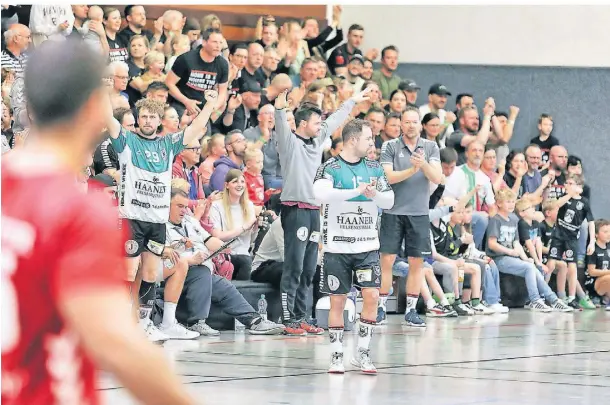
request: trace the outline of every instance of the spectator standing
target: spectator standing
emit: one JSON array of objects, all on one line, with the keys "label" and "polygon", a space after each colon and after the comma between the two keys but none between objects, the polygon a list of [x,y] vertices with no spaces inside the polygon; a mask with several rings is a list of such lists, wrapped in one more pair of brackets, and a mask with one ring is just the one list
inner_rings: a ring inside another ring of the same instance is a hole
[{"label": "spectator standing", "polygon": [[240,130],[235,130],[228,133],[225,138],[225,145],[227,156],[223,156],[214,163],[214,171],[210,178],[210,186],[212,190],[217,191],[224,190],[225,178],[230,169],[237,169],[241,170],[243,165],[243,159],[247,145],[246,139]]},{"label": "spectator standing", "polygon": [[113,7],[107,7],[104,11],[104,18],[103,22],[105,28],[106,38],[109,48],[109,58],[110,62],[119,61],[128,61],[129,55],[127,47],[128,43],[124,42],[119,33],[122,21],[121,15],[119,10]]},{"label": "spectator standing", "polygon": [[132,85],[132,81],[143,73],[146,67],[144,60],[145,57],[150,50],[150,44],[147,38],[141,35],[135,35],[130,38],[129,46],[128,46],[130,57],[127,62],[129,69],[129,82],[126,91],[128,95],[129,102],[132,108],[134,107],[136,102],[142,98],[142,94],[137,88]]},{"label": "spectator standing", "polygon": [[381,54],[381,68],[373,72],[372,79],[374,81],[378,84],[381,91],[383,100],[388,100],[391,93],[398,88],[401,81],[402,80],[395,72],[398,66],[399,53],[398,48],[393,45],[391,45],[382,49]]},{"label": "spectator standing", "polygon": [[88,17],[89,5],[72,5],[72,11],[74,18],[73,28],[71,34],[70,32],[69,38],[81,40],[83,39],[81,31]]},{"label": "spectator standing", "polygon": [[331,53],[328,60],[328,66],[329,70],[332,75],[339,75],[346,71],[346,67],[352,57],[356,54],[362,55],[362,51],[358,48],[361,46],[364,36],[364,29],[361,25],[353,24],[348,28],[348,38],[346,43],[335,48]]},{"label": "spectator standing", "polygon": [[539,146],[542,152],[542,163],[544,167],[549,162],[551,149],[555,146],[560,145],[560,143],[558,139],[552,135],[553,127],[554,123],[551,115],[544,113],[540,115],[538,122],[538,136],[531,139],[531,143],[536,144]]},{"label": "spectator standing", "polygon": [[39,46],[42,42],[49,39],[54,40],[64,41],[69,34],[71,34],[74,21],[74,16],[70,5],[32,5],[29,24],[32,36],[32,42],[35,47]]},{"label": "spectator standing", "polygon": [[11,70],[16,76],[23,77],[27,62],[27,55],[25,52],[31,42],[31,35],[30,30],[27,26],[20,24],[12,24],[4,34],[4,38],[6,39],[6,44],[1,53],[1,63],[2,67]]},{"label": "spectator standing", "polygon": [[184,35],[174,35],[169,41],[169,46],[170,50],[168,58],[164,70],[166,74],[170,72],[177,57],[191,50],[190,41],[188,36]]},{"label": "spectator standing", "polygon": [[199,158],[201,151],[200,141],[198,139],[193,141],[185,147],[183,151],[178,154],[172,166],[172,177],[186,180],[190,185],[188,197],[189,199],[188,206],[193,212],[202,201],[206,199],[203,188],[203,184],[197,165],[199,162]]},{"label": "spectator standing", "polygon": [[445,111],[445,108],[447,100],[447,96],[451,96],[451,94],[445,85],[438,83],[431,85],[428,94],[428,104],[422,105],[419,109],[421,117],[430,112],[437,114],[442,125],[440,137],[440,141],[446,143],[446,138],[450,136],[453,132],[453,128],[452,124],[457,119],[454,113]]},{"label": "spectator standing", "polygon": [[238,130],[242,132],[249,128],[254,127],[258,125],[258,111],[261,101],[261,94],[262,90],[258,82],[254,80],[249,80],[243,82],[238,95],[231,96],[228,103],[222,119],[222,124],[223,132],[229,132],[233,130]]},{"label": "spectator standing", "polygon": [[[312,17],[306,17],[303,21],[303,29],[305,33],[305,38],[311,55],[314,56],[324,57],[327,51],[332,49],[343,41],[343,33],[340,27],[340,20],[342,9],[340,5],[334,5],[333,10],[331,24],[326,27],[321,33],[319,30],[319,25],[317,20]],[[332,34],[333,30],[336,30],[335,36],[328,41],[328,37]]]},{"label": "spectator standing", "polygon": [[416,107],[416,103],[418,95],[419,90],[421,89],[414,80],[410,79],[404,79],[398,84],[398,89],[403,91],[407,100],[407,104],[413,107]]},{"label": "spectator standing", "polygon": [[321,334],[324,330],[310,324],[305,320],[306,312],[306,299],[316,269],[320,226],[320,217],[318,204],[313,194],[313,178],[322,158],[322,146],[328,137],[344,123],[356,103],[366,100],[366,92],[360,93],[345,103],[333,114],[322,123],[320,110],[316,107],[306,104],[301,106],[295,114],[296,132],[291,131],[287,117],[287,94],[285,92],[276,98],[275,105],[276,109],[275,116],[278,149],[282,170],[282,177],[286,180],[282,189],[281,200],[283,205],[281,213],[284,232],[285,262],[291,264],[285,267],[282,275],[281,288],[283,312],[283,322],[287,326],[286,333],[292,335],[302,335],[308,333]]},{"label": "spectator standing", "polygon": [[497,159],[501,162],[505,160],[510,150],[509,149],[508,145],[513,135],[514,125],[519,112],[519,108],[515,106],[510,106],[508,115],[504,112],[496,112],[491,121],[491,130],[489,141],[488,143],[496,148]]},{"label": "spectator standing", "polygon": [[565,188],[568,153],[566,148],[560,145],[556,145],[551,148],[549,155],[548,168],[540,172],[543,177],[549,173],[554,174],[554,178],[549,187],[545,198],[550,198],[559,199],[566,193]]},{"label": "spectator standing", "polygon": [[483,109],[484,115],[484,120],[479,130],[479,114],[477,109],[474,105],[462,108],[458,113],[458,117],[460,128],[451,134],[446,141],[446,145],[455,149],[458,154],[458,165],[464,164],[466,160],[465,153],[467,146],[472,142],[476,140],[483,145],[487,144],[490,134],[491,118],[495,110],[495,104],[490,97],[486,102]]},{"label": "spectator standing", "polygon": [[401,253],[403,240],[405,241],[405,250],[409,265],[409,273],[406,286],[407,296],[407,306],[405,319],[409,325],[422,327],[426,324],[418,315],[415,308],[421,288],[423,265],[423,257],[431,254],[429,214],[429,199],[431,183],[440,184],[442,176],[438,146],[433,142],[421,138],[421,124],[419,110],[409,107],[402,113],[401,120],[402,137],[383,143],[380,160],[395,195],[395,203],[393,208],[384,210],[381,218],[380,231],[382,282],[377,321],[383,322],[386,315],[386,302],[392,282],[392,268],[397,254]]},{"label": "spectator standing", "polygon": [[[146,25],[146,12],[143,6],[139,5],[127,5],[124,10],[124,17],[127,22],[127,26],[122,30],[118,34],[123,43],[129,44],[131,39],[134,35],[142,35],[146,37],[151,44],[155,41],[155,35],[150,31],[145,29]],[[156,38],[160,38],[160,33]],[[77,16],[76,11],[74,16]]]}]

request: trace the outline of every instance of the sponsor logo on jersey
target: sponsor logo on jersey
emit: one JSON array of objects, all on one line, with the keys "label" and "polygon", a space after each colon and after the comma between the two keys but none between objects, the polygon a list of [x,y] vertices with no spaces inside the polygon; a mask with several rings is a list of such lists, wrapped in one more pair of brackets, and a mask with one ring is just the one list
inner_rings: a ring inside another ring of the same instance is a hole
[{"label": "sponsor logo on jersey", "polygon": [[137,206],[144,208],[149,208],[152,206],[148,203],[144,202],[142,202],[136,199],[132,199],[131,202],[132,205]]},{"label": "sponsor logo on jersey", "polygon": [[338,225],[340,229],[347,230],[353,230],[372,229],[376,224],[376,219],[363,210],[362,206],[359,205],[356,212],[347,212],[341,213],[337,216],[336,220]]},{"label": "sponsor logo on jersey", "polygon": [[158,177],[155,176],[150,180],[141,179],[134,182],[134,188],[138,194],[154,198],[162,198],[165,196],[167,189],[167,185],[161,182]]},{"label": "sponsor logo on jersey", "polygon": [[355,243],[356,239],[355,237],[339,236],[334,236],[333,238],[333,242],[342,242],[351,243]]}]

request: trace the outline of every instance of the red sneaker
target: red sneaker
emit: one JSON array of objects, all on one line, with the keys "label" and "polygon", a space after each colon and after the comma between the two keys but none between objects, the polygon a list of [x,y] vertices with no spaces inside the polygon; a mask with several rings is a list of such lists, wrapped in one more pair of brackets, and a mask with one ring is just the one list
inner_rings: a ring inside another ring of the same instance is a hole
[{"label": "red sneaker", "polygon": [[302,321],[300,324],[300,328],[306,331],[308,335],[309,334],[316,335],[321,335],[324,333],[324,329],[307,323],[307,322]]},{"label": "red sneaker", "polygon": [[297,323],[289,323],[285,324],[284,334],[286,335],[293,336],[305,336],[307,335],[307,331],[300,327],[301,326]]}]

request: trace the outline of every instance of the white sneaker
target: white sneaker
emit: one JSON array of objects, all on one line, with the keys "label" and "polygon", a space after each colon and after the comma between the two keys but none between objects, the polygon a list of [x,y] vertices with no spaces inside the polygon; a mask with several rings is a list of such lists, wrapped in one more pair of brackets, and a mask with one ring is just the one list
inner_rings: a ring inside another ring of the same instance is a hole
[{"label": "white sneaker", "polygon": [[199,333],[200,336],[219,336],[220,332],[219,331],[212,328],[204,321],[206,320],[199,320],[197,323],[188,327],[189,330]]},{"label": "white sneaker", "polygon": [[343,362],[343,353],[332,353],[331,356],[331,362],[328,371],[328,373],[333,374],[344,374],[345,370]]},{"label": "white sneaker", "polygon": [[167,335],[169,339],[184,340],[189,340],[198,338],[201,335],[195,331],[189,330],[182,325],[175,321],[171,325],[167,326],[161,323],[158,330]]},{"label": "white sneaker", "polygon": [[140,319],[139,324],[144,330],[149,341],[154,342],[161,342],[169,340],[169,336],[159,330],[154,324],[150,318],[143,318],[145,319]]},{"label": "white sneaker", "polygon": [[370,350],[358,350],[358,352],[351,360],[351,364],[359,368],[363,373],[368,374],[376,374],[377,370],[373,364],[370,358]]},{"label": "white sneaker", "polygon": [[561,312],[574,312],[574,308],[566,304],[560,299],[559,299],[553,304],[552,308],[554,311]]},{"label": "white sneaker", "polygon": [[496,312],[492,309],[486,306],[481,303],[480,303],[476,306],[470,306],[476,315],[490,315]]},{"label": "white sneaker", "polygon": [[489,308],[493,310],[497,313],[501,313],[504,314],[509,312],[509,308],[499,303],[497,303],[489,306]]},{"label": "white sneaker", "polygon": [[547,305],[546,304],[543,299],[539,299],[531,302],[528,307],[531,310],[537,312],[543,312],[547,313],[552,311],[552,308]]}]

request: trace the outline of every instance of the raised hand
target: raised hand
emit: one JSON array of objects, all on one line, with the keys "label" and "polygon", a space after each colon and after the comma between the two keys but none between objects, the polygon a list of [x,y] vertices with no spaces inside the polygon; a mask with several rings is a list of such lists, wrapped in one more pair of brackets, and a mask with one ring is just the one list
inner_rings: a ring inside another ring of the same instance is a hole
[{"label": "raised hand", "polygon": [[370,99],[369,94],[372,90],[372,87],[368,87],[368,88],[358,93],[353,95],[351,98],[354,102],[359,103],[364,101],[368,101]]},{"label": "raised hand", "polygon": [[284,109],[288,106],[287,97],[288,91],[283,91],[276,97],[274,105],[276,109]]}]

